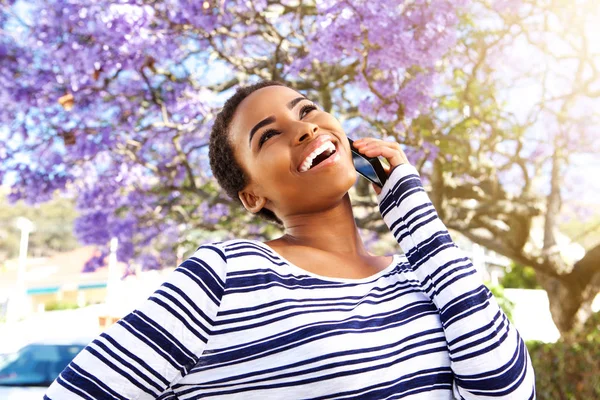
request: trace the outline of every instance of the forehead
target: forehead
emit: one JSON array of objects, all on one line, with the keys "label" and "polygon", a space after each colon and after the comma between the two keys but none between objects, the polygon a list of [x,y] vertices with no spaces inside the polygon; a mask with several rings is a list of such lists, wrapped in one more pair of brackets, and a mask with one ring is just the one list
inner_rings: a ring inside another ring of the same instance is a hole
[{"label": "forehead", "polygon": [[257,90],[244,99],[238,106],[231,121],[230,130],[233,139],[235,140],[239,135],[248,136],[250,131],[257,123],[270,116],[275,114],[279,108],[286,109],[286,104],[291,100],[302,95],[294,90],[284,86],[268,86]]}]

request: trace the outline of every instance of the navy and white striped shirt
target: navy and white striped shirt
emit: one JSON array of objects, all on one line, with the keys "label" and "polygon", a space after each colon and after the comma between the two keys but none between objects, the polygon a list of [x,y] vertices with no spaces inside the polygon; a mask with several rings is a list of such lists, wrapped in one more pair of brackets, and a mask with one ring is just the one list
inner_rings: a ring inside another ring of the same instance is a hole
[{"label": "navy and white striped shirt", "polygon": [[405,253],[376,275],[361,280],[324,277],[306,271],[292,264],[263,243],[250,240],[235,240],[204,245],[178,268],[171,276],[142,306],[109,329],[82,351],[49,388],[46,399],[198,399],[451,399],[535,399],[534,375],[525,345],[480,280],[471,262],[454,244],[423,189],[416,170],[407,164],[394,169],[379,197],[381,214]]}]

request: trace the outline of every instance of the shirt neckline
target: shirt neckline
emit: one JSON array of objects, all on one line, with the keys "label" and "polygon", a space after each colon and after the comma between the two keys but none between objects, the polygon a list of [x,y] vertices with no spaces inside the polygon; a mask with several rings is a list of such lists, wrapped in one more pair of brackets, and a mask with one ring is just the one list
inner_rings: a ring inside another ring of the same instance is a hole
[{"label": "shirt neckline", "polygon": [[397,255],[392,255],[392,260],[388,266],[372,275],[364,278],[347,278],[331,277],[317,274],[302,268],[296,265],[281,255],[266,243],[257,240],[249,239],[254,243],[256,243],[267,250],[280,260],[286,264],[291,268],[298,271],[299,273],[325,281],[343,283],[362,283],[374,281],[392,271],[397,266]]}]

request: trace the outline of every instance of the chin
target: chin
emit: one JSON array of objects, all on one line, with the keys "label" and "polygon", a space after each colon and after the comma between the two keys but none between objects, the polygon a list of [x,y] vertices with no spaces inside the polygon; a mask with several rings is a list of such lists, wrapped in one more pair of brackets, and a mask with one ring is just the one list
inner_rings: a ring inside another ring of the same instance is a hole
[{"label": "chin", "polygon": [[351,190],[349,189],[354,186],[358,178],[358,174],[355,169],[352,168],[352,169],[348,171],[347,178],[346,176],[345,183],[347,184],[347,188],[346,191],[347,191]]},{"label": "chin", "polygon": [[330,191],[334,193],[334,197],[342,197],[353,187],[357,180],[358,176],[357,172],[353,169],[349,169],[343,173],[338,175],[334,181],[327,182],[324,190]]}]

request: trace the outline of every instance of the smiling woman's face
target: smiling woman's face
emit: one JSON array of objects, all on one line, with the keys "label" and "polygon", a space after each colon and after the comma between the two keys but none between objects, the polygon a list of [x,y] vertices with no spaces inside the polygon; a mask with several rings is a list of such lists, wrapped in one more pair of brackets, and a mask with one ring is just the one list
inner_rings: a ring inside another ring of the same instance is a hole
[{"label": "smiling woman's face", "polygon": [[356,180],[357,176],[353,166],[348,141],[339,122],[330,114],[319,109],[310,101],[292,89],[282,86],[269,86],[255,91],[240,103],[230,124],[230,138],[236,158],[249,177],[250,182],[239,196],[247,209],[255,213],[265,207],[276,213],[281,220],[287,216],[323,211],[339,203]]}]

